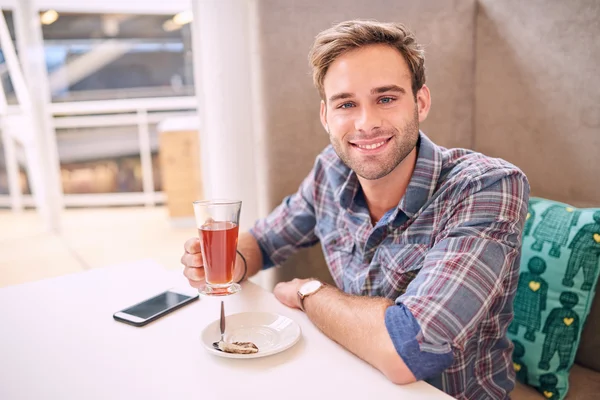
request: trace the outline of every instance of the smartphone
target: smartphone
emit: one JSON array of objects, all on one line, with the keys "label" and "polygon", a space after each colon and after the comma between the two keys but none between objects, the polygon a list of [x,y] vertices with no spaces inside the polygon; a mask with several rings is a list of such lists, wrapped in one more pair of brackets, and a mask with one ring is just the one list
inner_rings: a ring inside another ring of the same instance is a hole
[{"label": "smartphone", "polygon": [[177,289],[173,288],[148,299],[115,313],[113,317],[115,320],[139,327],[147,324],[185,305],[197,300],[199,296],[197,292],[195,293],[190,290]]}]

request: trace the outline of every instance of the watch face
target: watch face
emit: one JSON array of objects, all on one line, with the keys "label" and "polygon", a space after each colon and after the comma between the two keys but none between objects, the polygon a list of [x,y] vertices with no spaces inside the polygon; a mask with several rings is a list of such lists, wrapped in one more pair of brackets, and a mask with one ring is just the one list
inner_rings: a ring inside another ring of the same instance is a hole
[{"label": "watch face", "polygon": [[310,294],[316,290],[321,287],[322,283],[319,281],[314,280],[306,283],[300,288],[300,292],[304,295],[306,295]]}]

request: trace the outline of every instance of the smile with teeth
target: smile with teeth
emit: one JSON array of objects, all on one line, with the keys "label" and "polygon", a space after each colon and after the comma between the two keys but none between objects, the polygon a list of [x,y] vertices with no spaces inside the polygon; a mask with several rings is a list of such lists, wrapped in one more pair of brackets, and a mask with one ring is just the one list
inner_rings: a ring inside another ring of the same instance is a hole
[{"label": "smile with teeth", "polygon": [[387,140],[380,141],[382,142],[366,145],[362,145],[356,144],[354,145],[362,149],[366,149],[370,150],[378,148],[382,146],[386,143],[387,143]]}]

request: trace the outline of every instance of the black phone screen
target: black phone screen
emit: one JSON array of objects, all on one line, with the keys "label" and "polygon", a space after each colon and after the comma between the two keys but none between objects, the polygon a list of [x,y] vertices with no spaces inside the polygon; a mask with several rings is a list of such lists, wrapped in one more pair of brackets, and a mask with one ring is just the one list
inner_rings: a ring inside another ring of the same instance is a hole
[{"label": "black phone screen", "polygon": [[123,312],[143,319],[147,319],[153,316],[169,309],[191,298],[192,297],[181,294],[167,291],[138,304],[121,311]]}]

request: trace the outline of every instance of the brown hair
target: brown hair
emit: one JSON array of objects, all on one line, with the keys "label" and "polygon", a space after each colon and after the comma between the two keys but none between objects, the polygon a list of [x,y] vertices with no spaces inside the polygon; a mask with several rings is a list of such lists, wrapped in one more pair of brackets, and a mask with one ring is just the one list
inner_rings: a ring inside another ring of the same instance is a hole
[{"label": "brown hair", "polygon": [[414,34],[401,23],[385,23],[363,20],[352,20],[340,23],[318,34],[309,55],[310,64],[312,68],[313,81],[323,100],[325,97],[323,82],[329,66],[342,54],[360,47],[375,44],[387,44],[398,50],[402,55],[407,63],[411,73],[412,89],[414,97],[425,82],[424,51],[421,45],[417,43]]}]

